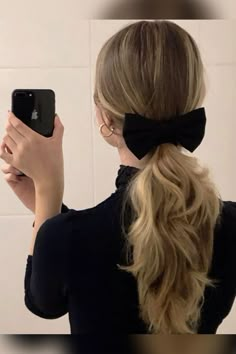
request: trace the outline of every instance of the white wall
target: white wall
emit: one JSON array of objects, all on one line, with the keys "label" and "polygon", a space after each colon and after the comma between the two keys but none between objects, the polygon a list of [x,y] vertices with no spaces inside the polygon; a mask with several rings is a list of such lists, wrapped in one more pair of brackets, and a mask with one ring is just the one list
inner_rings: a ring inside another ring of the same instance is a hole
[{"label": "white wall", "polygon": [[[51,88],[56,91],[57,111],[65,127],[64,138],[65,182],[64,202],[71,208],[82,209],[94,206],[115,191],[115,180],[119,165],[118,155],[115,149],[105,143],[99,134],[95,119],[92,96],[93,90],[94,68],[98,51],[105,40],[117,30],[130,21],[79,20],[74,6],[65,15],[62,6],[56,8],[54,17],[40,16],[37,8],[37,21],[20,7],[14,13],[12,19],[8,16],[11,12],[10,3],[6,2],[4,9],[8,15],[0,18],[0,138],[5,134],[6,113],[10,106],[10,95],[14,88]],[[236,96],[236,46],[233,40],[236,29],[236,21],[175,21],[188,30],[198,42],[203,55],[209,78],[209,91],[205,104],[208,120],[205,140],[195,153],[211,167],[213,175],[225,200],[236,200],[236,191],[235,184],[236,176],[234,139],[236,128],[236,110],[235,106]],[[16,198],[1,174],[0,179],[0,282],[1,286],[0,317],[0,333],[69,333],[68,315],[56,320],[44,320],[32,314],[24,305],[24,295],[23,283],[27,254],[31,240],[33,216]],[[218,333],[233,333],[236,321],[236,306],[221,326]]]}]

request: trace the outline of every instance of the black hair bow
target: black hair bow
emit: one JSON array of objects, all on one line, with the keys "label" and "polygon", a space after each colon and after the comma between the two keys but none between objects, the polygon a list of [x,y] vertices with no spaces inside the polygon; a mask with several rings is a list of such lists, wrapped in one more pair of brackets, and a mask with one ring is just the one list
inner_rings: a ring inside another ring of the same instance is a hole
[{"label": "black hair bow", "polygon": [[164,143],[172,143],[176,145],[180,144],[188,150],[192,152],[199,146],[205,134],[206,116],[204,107],[194,110],[182,115],[176,116],[167,120],[158,120],[150,119],[136,113],[125,113],[125,117],[123,129],[123,135],[127,146],[134,154],[139,159],[141,159],[154,147]]}]

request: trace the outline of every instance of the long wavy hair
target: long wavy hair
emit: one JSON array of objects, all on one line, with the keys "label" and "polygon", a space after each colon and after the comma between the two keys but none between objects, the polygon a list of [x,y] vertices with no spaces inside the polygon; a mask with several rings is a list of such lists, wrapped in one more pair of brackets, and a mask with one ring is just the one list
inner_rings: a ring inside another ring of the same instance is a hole
[{"label": "long wavy hair", "polygon": [[[122,208],[122,230],[126,238],[131,261],[119,267],[125,271],[132,273],[137,280],[137,287],[139,296],[140,316],[147,325],[149,333],[197,333],[204,297],[205,286],[215,287],[218,279],[210,279],[209,274],[213,253],[214,232],[215,226],[219,221],[223,204],[218,191],[211,179],[209,169],[200,165],[199,160],[182,147],[167,143],[154,148],[145,156],[149,157],[145,166],[134,174],[127,185]],[[174,22],[163,20],[133,22],[122,28],[105,42],[97,58],[94,93],[94,100],[113,121],[116,126],[122,128],[125,112],[138,113],[157,120],[167,119],[173,116],[186,113],[197,108],[202,104],[206,91],[204,75],[205,71],[197,44],[190,34]],[[127,203],[132,208],[131,218],[127,231],[124,222]]]}]

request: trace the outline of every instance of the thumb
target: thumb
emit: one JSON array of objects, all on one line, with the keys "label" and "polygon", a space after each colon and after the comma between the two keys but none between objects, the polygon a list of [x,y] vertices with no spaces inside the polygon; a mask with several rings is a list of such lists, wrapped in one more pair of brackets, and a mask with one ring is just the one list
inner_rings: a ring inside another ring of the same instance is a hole
[{"label": "thumb", "polygon": [[64,127],[58,115],[56,113],[54,121],[54,125],[53,136],[62,136],[64,131]]},{"label": "thumb", "polygon": [[12,160],[13,158],[12,154],[9,153],[4,150],[7,148],[7,147],[5,143],[3,141],[0,146],[0,158],[3,159],[6,163],[11,164],[12,164]]}]

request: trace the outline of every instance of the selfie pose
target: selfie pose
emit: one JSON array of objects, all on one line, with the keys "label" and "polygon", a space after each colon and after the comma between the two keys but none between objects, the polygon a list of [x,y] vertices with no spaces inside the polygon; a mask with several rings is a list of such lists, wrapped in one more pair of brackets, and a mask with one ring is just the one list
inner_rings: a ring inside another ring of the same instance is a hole
[{"label": "selfie pose", "polygon": [[[99,332],[127,333],[190,334],[198,333],[213,334],[233,307],[236,291],[236,202],[222,200],[207,167],[201,165],[194,153],[203,140],[207,122],[207,113],[203,104],[206,94],[204,65],[196,42],[188,32],[172,21],[139,21],[125,26],[105,42],[97,58],[94,94],[97,123],[102,137],[119,152],[120,162],[115,182],[116,190],[106,199],[94,207],[82,210],[71,209],[63,203],[64,181],[64,169],[62,144],[64,128],[60,118],[56,115],[52,134],[48,137],[29,126],[16,114],[9,112],[5,135],[2,142],[0,156],[5,162],[3,169],[9,184],[23,203],[35,214],[32,240],[27,260],[25,278],[25,305],[34,314],[45,319],[55,319],[68,314],[72,334]],[[25,175],[18,177],[19,171]]]}]

